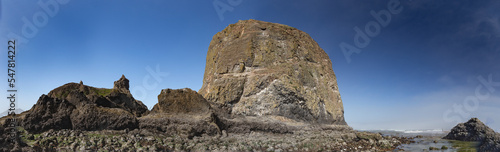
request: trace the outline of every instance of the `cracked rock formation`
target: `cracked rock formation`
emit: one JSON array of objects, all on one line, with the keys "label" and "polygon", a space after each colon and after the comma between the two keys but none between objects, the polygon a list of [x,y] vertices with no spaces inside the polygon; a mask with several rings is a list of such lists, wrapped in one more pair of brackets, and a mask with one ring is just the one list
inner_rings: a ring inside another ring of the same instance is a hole
[{"label": "cracked rock formation", "polygon": [[158,96],[158,102],[153,108],[149,114],[143,117],[139,118],[141,129],[150,129],[174,135],[179,135],[190,138],[204,134],[213,135],[219,134],[220,130],[216,122],[217,119],[209,103],[198,93],[188,88],[182,89],[163,89]]},{"label": "cracked rock formation", "polygon": [[230,115],[259,118],[269,118],[280,121],[284,120],[317,124],[334,124],[345,125],[343,105],[330,59],[323,49],[306,33],[290,26],[280,24],[254,20],[246,20],[230,25],[214,36],[209,46],[206,61],[206,65],[202,87],[198,92],[212,104],[225,106]]},{"label": "cracked rock formation", "polygon": [[83,82],[77,83],[69,83],[59,87],[49,92],[48,95],[42,95],[34,106],[28,112],[22,122],[22,126],[28,131],[36,133],[54,129],[98,130],[109,129],[133,129],[138,127],[138,122],[136,118],[148,112],[147,107],[140,101],[134,99],[128,90],[129,82],[123,75],[120,80],[116,81],[114,89],[96,88],[84,85]]}]

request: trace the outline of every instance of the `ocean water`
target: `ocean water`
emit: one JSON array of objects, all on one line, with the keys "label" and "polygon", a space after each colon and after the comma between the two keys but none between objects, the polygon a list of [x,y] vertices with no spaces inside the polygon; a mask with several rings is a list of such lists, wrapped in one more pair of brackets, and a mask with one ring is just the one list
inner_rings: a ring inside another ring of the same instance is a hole
[{"label": "ocean water", "polygon": [[[401,145],[397,148],[407,151],[419,151],[452,152],[460,150],[455,148],[454,147],[450,140],[440,139],[445,136],[449,131],[444,131],[440,129],[425,129],[423,130],[363,130],[366,131],[380,133],[385,136],[391,136],[410,137],[414,137],[413,141],[415,141],[414,143]],[[434,147],[440,150],[429,150],[430,147]],[[440,149],[444,146],[449,149]],[[415,137],[419,136],[419,138]]]}]

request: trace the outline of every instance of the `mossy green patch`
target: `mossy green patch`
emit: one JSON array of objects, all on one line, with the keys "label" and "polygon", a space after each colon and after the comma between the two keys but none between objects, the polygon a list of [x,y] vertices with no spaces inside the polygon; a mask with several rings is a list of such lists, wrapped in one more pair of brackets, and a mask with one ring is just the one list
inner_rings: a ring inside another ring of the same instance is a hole
[{"label": "mossy green patch", "polygon": [[449,141],[452,143],[452,147],[456,148],[458,151],[459,152],[476,152],[477,150],[477,148],[478,142],[465,141],[451,140]]},{"label": "mossy green patch", "polygon": [[18,131],[19,132],[24,133],[27,131],[23,128],[25,127],[18,126],[16,127]]},{"label": "mossy green patch", "polygon": [[91,89],[97,94],[101,96],[105,96],[109,95],[112,91],[113,89],[96,88]]},{"label": "mossy green patch", "polygon": [[66,90],[62,91],[57,94],[56,95],[57,98],[62,99],[66,98],[69,94],[70,92],[70,90]]}]

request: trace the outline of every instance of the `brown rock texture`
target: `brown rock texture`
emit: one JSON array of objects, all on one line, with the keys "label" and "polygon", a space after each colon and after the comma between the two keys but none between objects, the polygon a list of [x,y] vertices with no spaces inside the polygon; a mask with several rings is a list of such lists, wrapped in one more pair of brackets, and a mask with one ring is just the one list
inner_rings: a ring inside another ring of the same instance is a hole
[{"label": "brown rock texture", "polygon": [[[96,88],[84,85],[82,82],[78,83],[68,83],[49,92],[48,95],[42,95],[37,102],[27,113],[22,122],[22,126],[27,130],[31,132],[41,132],[52,129],[60,129],[95,130],[112,129],[133,129],[138,127],[138,122],[136,117],[142,115],[148,111],[147,107],[140,101],[134,99],[128,90],[128,81],[123,75],[120,80],[115,82],[115,89]],[[116,88],[117,82],[122,86],[127,86]]]},{"label": "brown rock texture", "polygon": [[220,133],[220,129],[216,123],[217,119],[209,103],[198,93],[188,88],[182,89],[163,89],[158,96],[158,103],[153,108],[149,114],[143,117],[139,118],[140,123],[139,127],[142,129],[146,129],[164,132],[174,135],[179,135],[190,138],[204,134],[215,135]]},{"label": "brown rock texture", "polygon": [[202,89],[198,92],[210,102],[228,107],[231,115],[259,117],[275,116],[299,122],[345,125],[343,106],[332,65],[329,57],[309,35],[295,28],[285,25],[254,20],[246,20],[230,25],[213,37],[208,50]]},{"label": "brown rock texture", "polygon": [[128,91],[129,93],[129,81],[123,74],[122,77],[118,80],[114,82],[114,86],[113,89],[118,90],[122,90],[120,91],[126,92]]},{"label": "brown rock texture", "polygon": [[209,104],[203,97],[195,91],[188,88],[182,89],[163,89],[158,96],[158,102],[151,111],[151,113],[160,113],[181,114],[207,114],[211,113],[211,109]]}]

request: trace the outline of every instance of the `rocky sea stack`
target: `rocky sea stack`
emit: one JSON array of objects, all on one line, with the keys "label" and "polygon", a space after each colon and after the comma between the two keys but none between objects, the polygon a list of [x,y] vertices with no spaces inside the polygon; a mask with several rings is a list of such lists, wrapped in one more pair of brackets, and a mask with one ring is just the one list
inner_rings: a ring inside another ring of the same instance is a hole
[{"label": "rocky sea stack", "polygon": [[443,139],[447,139],[465,141],[473,141],[478,142],[478,151],[500,151],[500,133],[497,133],[492,129],[487,126],[483,123],[477,118],[471,118],[470,120],[464,123],[461,123],[455,126]]},{"label": "rocky sea stack", "polygon": [[332,69],[332,64],[328,56],[308,34],[290,26],[280,24],[254,20],[246,20],[230,25],[213,37],[207,54],[203,85],[199,92],[210,102],[225,108],[230,115],[237,116],[254,117],[259,120],[274,120],[291,124],[297,123],[316,124],[335,124],[345,125],[343,105],[337,84],[336,77]]}]

